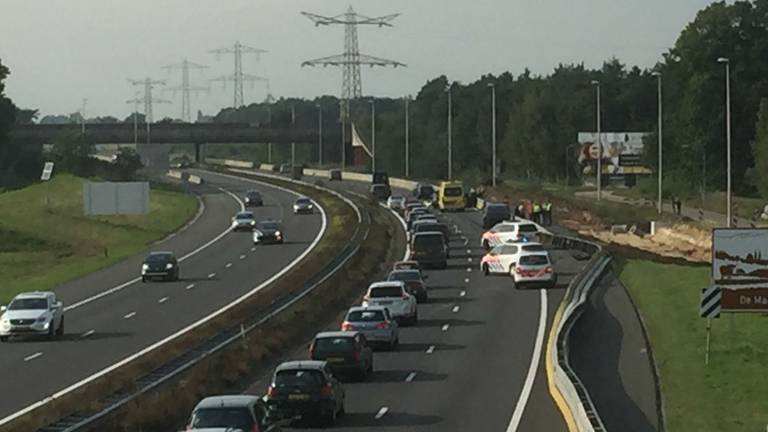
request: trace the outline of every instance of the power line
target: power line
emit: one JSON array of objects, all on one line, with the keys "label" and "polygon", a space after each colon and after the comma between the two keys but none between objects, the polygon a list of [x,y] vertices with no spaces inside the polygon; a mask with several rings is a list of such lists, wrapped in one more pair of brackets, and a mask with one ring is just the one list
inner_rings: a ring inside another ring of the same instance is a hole
[{"label": "power line", "polygon": [[207,68],[208,66],[197,64],[189,61],[186,57],[179,63],[163,67],[169,71],[178,69],[181,70],[182,76],[181,85],[167,88],[165,90],[173,91],[174,95],[179,91],[182,93],[182,107],[181,118],[184,122],[191,123],[191,93],[194,92],[197,94],[202,91],[209,91],[209,87],[195,86],[190,83],[190,78],[189,73],[190,69],[195,69],[202,70]]},{"label": "power line", "polygon": [[242,54],[256,54],[258,60],[261,54],[268,52],[266,50],[250,47],[241,44],[238,40],[233,47],[229,47],[212,50],[209,52],[217,54],[217,59],[222,54],[234,54],[234,71],[232,75],[222,76],[210,81],[219,81],[225,83],[228,81],[234,82],[234,100],[233,107],[238,108],[244,105],[244,98],[243,85],[244,81],[254,82],[255,81],[266,81],[266,78],[243,73],[242,66]]},{"label": "power line", "polygon": [[376,25],[380,27],[391,27],[390,22],[401,14],[394,14],[377,17],[369,17],[356,13],[350,5],[346,13],[328,17],[306,12],[300,13],[314,22],[316,26],[324,25],[341,24],[345,25],[345,38],[344,53],[340,54],[306,61],[302,62],[302,66],[343,66],[342,92],[341,99],[345,101],[342,108],[348,116],[349,100],[362,97],[362,85],[360,65],[377,66],[388,66],[397,67],[406,65],[397,61],[380,58],[360,53],[357,31],[357,25]]},{"label": "power line", "polygon": [[165,85],[166,81],[164,80],[154,80],[148,77],[146,79],[140,80],[129,79],[128,81],[135,86],[144,86],[144,96],[145,97],[127,101],[127,103],[144,103],[145,121],[148,125],[153,122],[153,105],[160,103],[172,103],[168,100],[154,97],[151,90],[157,85]]}]

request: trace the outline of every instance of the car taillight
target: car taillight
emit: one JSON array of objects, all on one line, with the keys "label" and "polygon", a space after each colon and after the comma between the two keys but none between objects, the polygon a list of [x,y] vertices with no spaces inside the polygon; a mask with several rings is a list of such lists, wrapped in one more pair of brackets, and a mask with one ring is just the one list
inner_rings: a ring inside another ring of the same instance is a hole
[{"label": "car taillight", "polygon": [[252,426],[251,432],[260,432],[260,427],[259,429],[258,423],[254,423],[253,428]]},{"label": "car taillight", "polygon": [[546,267],[545,271],[547,272],[545,273],[551,273],[553,272],[553,268],[551,266],[547,266],[549,267]]},{"label": "car taillight", "polygon": [[320,392],[321,396],[326,397],[330,397],[332,394],[332,388],[330,384],[326,384],[326,385],[322,387]]},{"label": "car taillight", "polygon": [[385,329],[389,328],[389,323],[385,321],[384,322],[380,322],[376,324],[376,329]]},{"label": "car taillight", "polygon": [[271,385],[269,386],[268,387],[266,396],[269,397],[267,398],[275,396],[275,388]]},{"label": "car taillight", "polygon": [[514,267],[514,269],[515,273],[520,274],[522,274],[523,270],[519,267],[515,266],[517,267]]},{"label": "car taillight", "polygon": [[353,331],[354,329],[354,327],[351,323],[344,321],[341,326],[341,330],[344,331]]}]

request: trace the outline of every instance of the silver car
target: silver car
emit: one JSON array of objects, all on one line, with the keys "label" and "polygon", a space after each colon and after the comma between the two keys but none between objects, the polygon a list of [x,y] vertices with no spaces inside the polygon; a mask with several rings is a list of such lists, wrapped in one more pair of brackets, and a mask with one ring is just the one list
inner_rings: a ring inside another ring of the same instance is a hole
[{"label": "silver car", "polygon": [[252,231],[256,223],[255,217],[253,213],[249,211],[244,211],[236,214],[232,219],[232,229],[235,231],[245,230],[246,231]]},{"label": "silver car", "polygon": [[246,432],[254,431],[267,432],[276,432],[280,430],[279,425],[271,417],[266,405],[262,399],[256,396],[246,395],[224,395],[208,397],[199,402],[193,411],[188,422],[186,431],[225,432],[241,431]]},{"label": "silver car", "polygon": [[375,306],[386,307],[393,318],[403,323],[412,325],[417,323],[418,317],[417,301],[415,296],[409,293],[405,283],[401,281],[389,281],[385,282],[377,282],[370,285],[366,294],[363,298],[362,306],[367,307]]},{"label": "silver car", "polygon": [[357,331],[363,334],[371,344],[382,344],[390,349],[394,348],[399,342],[399,326],[396,321],[392,318],[387,308],[378,306],[364,307],[357,306],[349,309],[341,326],[341,331]]},{"label": "silver car", "polygon": [[0,342],[5,342],[12,336],[43,335],[51,339],[57,336],[62,336],[64,331],[64,321],[63,306],[61,302],[57,300],[56,295],[52,292],[31,292],[18,294],[8,305],[0,307]]},{"label": "silver car", "polygon": [[293,207],[293,214],[299,214],[303,213],[312,214],[314,210],[313,202],[309,198],[305,197],[300,197],[294,202]]}]

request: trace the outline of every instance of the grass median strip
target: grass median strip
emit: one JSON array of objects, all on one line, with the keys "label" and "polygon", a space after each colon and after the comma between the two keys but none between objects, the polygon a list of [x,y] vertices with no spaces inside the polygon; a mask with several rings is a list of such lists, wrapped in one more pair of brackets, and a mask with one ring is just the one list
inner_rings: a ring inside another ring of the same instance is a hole
[{"label": "grass median strip", "polygon": [[642,260],[627,260],[621,263],[620,279],[631,293],[646,323],[659,372],[669,431],[730,432],[765,430],[768,423],[768,400],[765,396],[768,382],[765,366],[768,362],[768,318],[764,315],[725,315],[713,321],[710,364],[704,365],[706,321],[699,317],[700,290],[709,283],[710,268],[663,264]]},{"label": "grass median strip", "polygon": [[82,185],[85,179],[63,174],[54,177],[50,182],[0,194],[0,261],[0,280],[14,281],[0,286],[0,303],[4,303],[20,291],[46,290],[110,265],[145,249],[149,244],[163,238],[180,227],[194,216],[198,205],[195,197],[169,186],[153,185],[150,197],[150,212],[146,215],[130,215],[87,217],[83,215]]}]

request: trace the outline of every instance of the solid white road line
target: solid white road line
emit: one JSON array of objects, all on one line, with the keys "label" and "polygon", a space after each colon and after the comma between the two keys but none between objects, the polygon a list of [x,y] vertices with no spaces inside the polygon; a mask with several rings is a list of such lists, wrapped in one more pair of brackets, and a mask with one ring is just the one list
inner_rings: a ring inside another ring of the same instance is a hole
[{"label": "solid white road line", "polygon": [[162,299],[161,297],[158,301],[159,304],[165,303],[169,298],[167,297],[163,297]]},{"label": "solid white road line", "polygon": [[38,352],[24,358],[24,361],[27,362],[33,360],[42,356],[43,354],[42,352]]},{"label": "solid white road line", "polygon": [[461,298],[462,297],[465,297],[467,293],[466,291],[462,290],[460,293]]},{"label": "solid white road line", "polygon": [[386,415],[389,410],[389,408],[385,406],[379,410],[375,416],[375,419],[380,419]]},{"label": "solid white road line", "polygon": [[430,345],[426,351],[426,354],[432,354],[436,348],[435,345]]},{"label": "solid white road line", "polygon": [[411,372],[405,379],[405,382],[412,382],[415,377],[416,377],[416,373],[415,372]]},{"label": "solid white road line", "polygon": [[[112,294],[141,281],[141,277],[137,277],[100,293],[67,306],[63,310],[66,312],[77,308]],[[204,250],[227,235],[231,230],[229,226],[225,230],[207,242],[196,249],[179,258],[178,261],[182,262]],[[222,188],[217,188],[236,200],[242,209],[244,209],[244,204],[238,196],[231,192]]]},{"label": "solid white road line", "polygon": [[207,276],[209,280],[210,279],[211,279],[215,277],[216,275],[216,273],[211,273]]},{"label": "solid white road line", "polygon": [[124,314],[124,319],[129,319],[135,316],[136,314],[135,310],[134,312],[131,312],[125,315]]},{"label": "solid white road line", "polygon": [[448,330],[450,326],[449,324],[444,324],[441,329],[444,332]]},{"label": "solid white road line", "polygon": [[84,333],[79,337],[84,338],[86,338],[94,334],[95,332],[96,331],[92,329]]},{"label": "solid white road line", "polygon": [[459,305],[455,305],[452,309],[452,312],[455,313],[459,312],[460,308],[460,306]]},{"label": "solid white road line", "polygon": [[540,290],[540,309],[539,324],[533,352],[527,376],[522,390],[506,432],[515,432],[517,431],[530,395],[540,361],[544,340],[547,323],[547,290]]},{"label": "solid white road line", "polygon": [[185,287],[185,290],[190,290],[194,288],[195,286],[195,284],[190,284]]},{"label": "solid white road line", "polygon": [[225,268],[230,268],[232,267],[232,263],[227,263],[225,266]]}]

